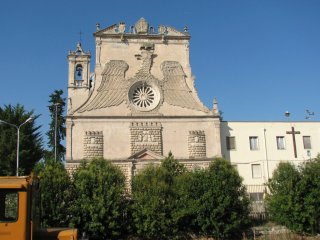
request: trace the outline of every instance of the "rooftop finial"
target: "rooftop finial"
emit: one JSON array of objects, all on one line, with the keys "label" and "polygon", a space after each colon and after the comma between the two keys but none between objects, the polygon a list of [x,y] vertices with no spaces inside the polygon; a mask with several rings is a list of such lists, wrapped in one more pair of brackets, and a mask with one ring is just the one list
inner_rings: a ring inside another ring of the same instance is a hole
[{"label": "rooftop finial", "polygon": [[120,22],[118,25],[118,32],[123,34],[124,33],[125,33],[126,28],[126,24],[124,22]]},{"label": "rooftop finial", "polygon": [[140,18],[136,24],[135,25],[135,29],[138,34],[147,34],[148,32],[149,25],[147,21],[143,18]]},{"label": "rooftop finial", "polygon": [[82,53],[83,51],[81,44],[81,42],[78,42],[77,44],[76,53]]},{"label": "rooftop finial", "polygon": [[99,31],[100,29],[100,23],[96,23],[96,31]]},{"label": "rooftop finial", "polygon": [[220,115],[218,107],[218,103],[216,97],[214,97],[213,103],[213,107],[212,111],[214,115],[219,116]]}]

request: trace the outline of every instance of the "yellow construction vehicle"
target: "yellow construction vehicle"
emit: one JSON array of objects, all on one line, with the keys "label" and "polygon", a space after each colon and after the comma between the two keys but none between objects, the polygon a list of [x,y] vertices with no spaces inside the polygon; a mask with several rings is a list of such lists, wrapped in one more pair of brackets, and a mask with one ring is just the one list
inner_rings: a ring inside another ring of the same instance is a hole
[{"label": "yellow construction vehicle", "polygon": [[49,240],[53,239],[58,240],[77,240],[77,230],[68,228],[40,228],[39,221],[40,210],[39,205],[39,179],[33,176],[29,176],[25,177],[0,177],[0,240],[37,240],[35,239]]}]

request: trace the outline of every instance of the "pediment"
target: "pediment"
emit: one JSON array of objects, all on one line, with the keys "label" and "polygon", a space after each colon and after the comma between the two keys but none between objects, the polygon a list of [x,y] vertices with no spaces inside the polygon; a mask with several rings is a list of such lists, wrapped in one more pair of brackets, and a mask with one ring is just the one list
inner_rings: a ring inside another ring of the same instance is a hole
[{"label": "pediment", "polygon": [[165,158],[165,157],[152,151],[147,149],[144,149],[130,156],[128,159],[132,159],[149,160],[161,160]]},{"label": "pediment", "polygon": [[182,32],[172,27],[168,26],[166,26],[167,34],[167,35],[172,36],[187,36],[190,34],[183,32]]},{"label": "pediment", "polygon": [[103,34],[113,34],[117,33],[117,28],[118,28],[117,24],[114,24],[110,26],[100,30],[95,33],[96,36]]},{"label": "pediment", "polygon": [[168,36],[183,37],[189,36],[189,34],[186,27],[184,31],[180,31],[171,26],[159,25],[157,31],[155,28],[152,33],[149,28],[149,24],[147,23],[145,19],[141,18],[134,26],[134,30],[126,28],[126,24],[122,22],[118,24],[114,24],[105,28],[101,29],[99,29],[93,34],[96,36],[100,36],[106,34],[116,34],[120,33],[124,34],[141,35],[146,35],[144,36],[152,35],[152,36],[156,35],[160,36],[164,34]]}]

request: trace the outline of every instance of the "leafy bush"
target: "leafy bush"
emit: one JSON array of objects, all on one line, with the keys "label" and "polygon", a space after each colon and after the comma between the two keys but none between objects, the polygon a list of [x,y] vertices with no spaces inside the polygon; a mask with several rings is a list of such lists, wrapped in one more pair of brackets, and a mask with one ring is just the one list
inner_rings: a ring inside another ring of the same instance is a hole
[{"label": "leafy bush", "polygon": [[193,233],[197,235],[212,236],[219,239],[238,239],[246,228],[248,223],[249,203],[245,188],[242,184],[242,180],[237,171],[226,160],[220,159],[215,159],[208,169],[189,172],[170,155],[160,166],[150,166],[134,177],[132,193],[133,199],[133,218],[138,235],[146,239],[167,239],[180,238],[187,234]]},{"label": "leafy bush", "polygon": [[96,159],[88,164],[84,162],[75,172],[73,176],[74,195],[73,193],[74,200],[72,204],[72,222],[81,232],[85,232],[91,236],[97,237],[100,239],[119,239],[121,235],[125,232],[126,218],[125,180],[125,177],[119,168],[113,165],[109,162],[103,159]]},{"label": "leafy bush", "polygon": [[299,167],[295,167],[292,163],[280,163],[278,167],[275,171],[272,178],[268,183],[270,194],[267,198],[267,205],[270,218],[277,223],[283,225],[296,232],[303,233],[315,234],[320,232],[320,159],[319,155],[316,159],[307,162]]},{"label": "leafy bush", "polygon": [[232,167],[230,163],[223,159],[217,157],[210,165],[208,169],[195,171],[192,175],[189,182],[185,185],[189,188],[187,192],[189,193],[185,199],[189,201],[188,208],[191,209],[192,223],[192,227],[196,233],[207,236],[211,236],[218,239],[240,239],[243,231],[248,227],[249,211],[249,200],[241,178],[236,170]]},{"label": "leafy bush", "polygon": [[133,178],[132,191],[133,207],[132,205],[133,213],[133,220],[137,234],[144,239],[172,239],[178,235],[178,229],[174,215],[177,210],[177,193],[174,189],[174,185],[176,176],[181,174],[185,171],[184,167],[175,160],[171,154],[164,160],[160,166],[151,165],[147,167]]},{"label": "leafy bush", "polygon": [[41,221],[42,225],[46,226],[57,227],[63,227],[68,226],[70,219],[70,215],[68,214],[68,210],[70,198],[70,194],[71,182],[68,174],[61,162],[48,161],[45,163],[39,163],[35,169],[40,178],[41,210]]}]

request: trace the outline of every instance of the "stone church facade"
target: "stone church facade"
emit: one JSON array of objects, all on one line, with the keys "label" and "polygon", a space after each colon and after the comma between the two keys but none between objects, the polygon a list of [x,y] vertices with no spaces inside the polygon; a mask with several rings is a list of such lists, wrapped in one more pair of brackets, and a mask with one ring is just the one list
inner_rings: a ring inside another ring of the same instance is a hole
[{"label": "stone church facade", "polygon": [[94,34],[96,45],[94,73],[90,73],[91,53],[83,50],[79,43],[75,51],[70,51],[68,55],[69,68],[68,85],[68,108],[67,117],[66,168],[70,171],[74,170],[83,159],[103,158],[119,166],[125,174],[129,184],[134,174],[150,163],[160,163],[171,150],[175,157],[189,169],[206,168],[214,157],[221,156],[229,160],[243,178],[251,197],[259,202],[262,198],[265,190],[265,185],[280,161],[289,161],[297,165],[316,157],[320,152],[320,122],[305,121],[301,122],[284,121],[280,122],[239,122],[221,121],[217,103],[214,99],[212,109],[208,109],[200,100],[195,89],[195,80],[192,74],[189,58],[189,46],[190,36],[187,29],[180,31],[168,26],[161,25],[156,29],[148,24],[142,17],[135,25],[129,27],[124,23],[115,24],[103,29],[98,25]]},{"label": "stone church facade", "polygon": [[66,159],[66,168],[71,171],[77,167],[82,159],[90,159],[102,157],[121,167],[129,182],[133,175],[147,164],[152,163],[159,163],[170,152],[190,169],[207,167],[213,158],[221,155],[221,123],[217,104],[215,100],[212,109],[208,109],[200,100],[197,94],[189,60],[189,46],[190,36],[187,29],[180,31],[168,26],[161,25],[156,29],[150,26],[146,20],[142,18],[133,26],[129,27],[124,23],[115,24],[103,29],[98,25],[94,35],[96,43],[95,65],[94,72],[90,73],[91,53],[83,50],[79,42],[75,51],[70,51],[68,55],[69,68],[68,85],[68,97]]}]

